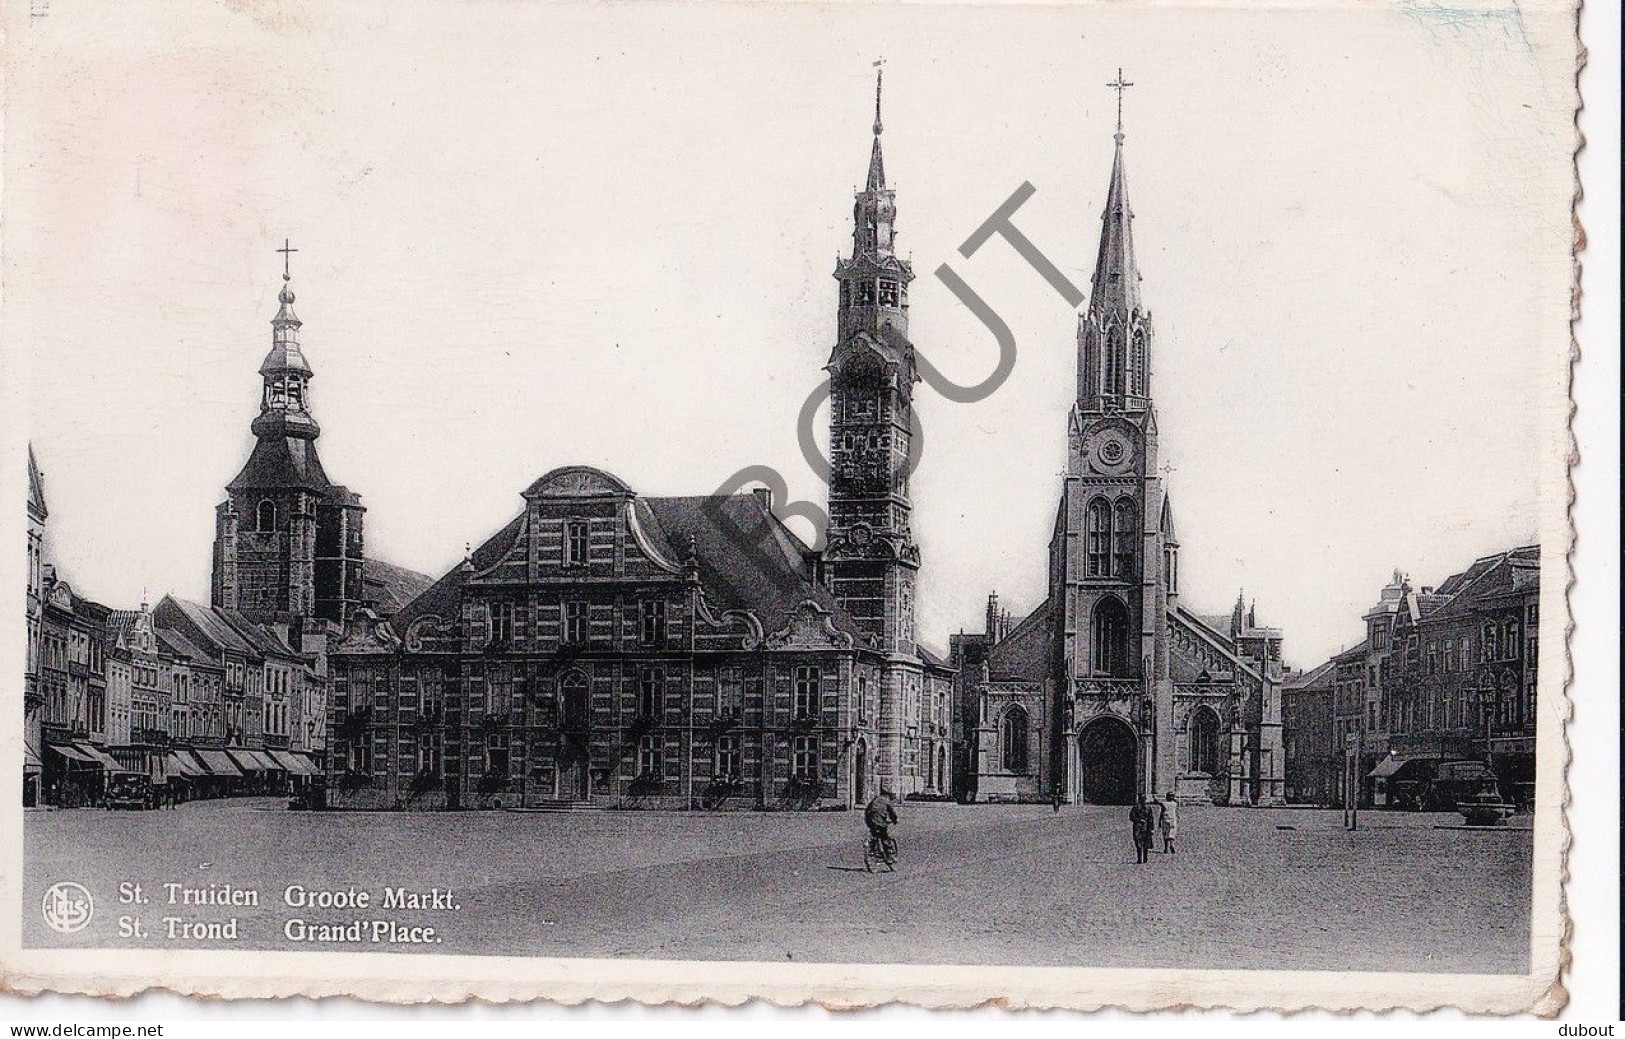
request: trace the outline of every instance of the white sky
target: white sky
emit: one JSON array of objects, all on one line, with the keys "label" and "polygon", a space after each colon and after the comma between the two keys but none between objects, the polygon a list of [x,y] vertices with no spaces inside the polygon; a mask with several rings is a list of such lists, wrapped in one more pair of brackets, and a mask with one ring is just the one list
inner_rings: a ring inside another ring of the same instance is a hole
[{"label": "white sky", "polygon": [[833,345],[836,254],[849,246],[852,191],[865,172],[874,56],[887,57],[886,150],[904,248],[915,262],[911,337],[965,384],[991,370],[994,340],[930,273],[946,260],[1011,324],[1020,350],[1013,378],[986,402],[958,405],[919,390],[927,446],[913,488],[924,566],[918,602],[922,632],[940,648],[961,625],[977,629],[989,589],[1020,610],[1040,600],[1075,366],[1074,312],[998,240],[967,261],[953,250],[1024,179],[1038,188],[1017,223],[1082,288],[1090,276],[1109,166],[1116,67],[1126,69],[1129,179],[1145,298],[1157,322],[1153,380],[1191,607],[1223,613],[1243,586],[1265,622],[1285,627],[1288,662],[1309,666],[1361,636],[1360,615],[1396,566],[1431,585],[1479,555],[1538,539],[1561,492],[1571,81],[1541,71],[1567,46],[1562,14],[1535,3],[1470,17],[1433,5],[1266,12],[1260,9],[564,5],[384,3],[175,5],[103,2],[53,5],[49,17],[12,27],[5,178],[6,363],[31,379],[28,430],[47,476],[53,549],[80,592],[119,606],[167,591],[206,600],[214,505],[246,457],[287,235],[326,468],[365,499],[369,554],[437,575],[516,512],[530,480],[564,463],[601,465],[648,494],[706,494],[742,465],[774,465],[799,499],[826,499],[796,447],[795,416]]}]

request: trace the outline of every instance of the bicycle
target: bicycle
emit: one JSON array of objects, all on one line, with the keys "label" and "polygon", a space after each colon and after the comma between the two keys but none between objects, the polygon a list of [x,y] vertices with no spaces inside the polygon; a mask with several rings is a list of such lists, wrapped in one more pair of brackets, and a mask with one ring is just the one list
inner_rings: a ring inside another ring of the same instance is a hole
[{"label": "bicycle", "polygon": [[897,844],[895,839],[889,835],[882,837],[871,835],[867,840],[864,847],[864,863],[866,871],[873,873],[877,865],[884,865],[887,871],[895,871],[895,864],[897,857]]}]

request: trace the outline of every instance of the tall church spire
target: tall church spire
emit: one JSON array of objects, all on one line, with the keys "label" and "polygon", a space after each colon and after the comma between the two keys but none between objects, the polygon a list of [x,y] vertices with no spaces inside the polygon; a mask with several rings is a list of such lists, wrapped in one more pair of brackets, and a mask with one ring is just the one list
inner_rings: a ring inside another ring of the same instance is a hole
[{"label": "tall church spire", "polygon": [[1123,90],[1133,85],[1124,79],[1120,68],[1116,80],[1106,85],[1118,91],[1118,108],[1113,157],[1088,310],[1079,317],[1078,403],[1087,411],[1113,407],[1136,411],[1149,405],[1150,315],[1144,310],[1132,233],[1133,214],[1127,190],[1121,106]]}]

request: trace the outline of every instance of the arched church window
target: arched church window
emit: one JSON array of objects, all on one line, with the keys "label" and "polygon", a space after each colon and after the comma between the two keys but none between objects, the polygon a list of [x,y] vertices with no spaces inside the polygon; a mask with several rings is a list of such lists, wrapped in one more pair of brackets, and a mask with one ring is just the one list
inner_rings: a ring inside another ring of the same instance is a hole
[{"label": "arched church window", "polygon": [[263,532],[273,532],[276,527],[276,510],[275,505],[270,499],[264,499],[258,505],[256,511],[256,530]]},{"label": "arched church window", "polygon": [[899,282],[889,279],[882,279],[879,283],[879,303],[883,306],[897,306],[899,302]]},{"label": "arched church window", "polygon": [[1135,541],[1138,535],[1137,510],[1132,500],[1125,498],[1117,502],[1114,510],[1113,531],[1113,573],[1117,576],[1127,577],[1132,575],[1135,569],[1136,551]]},{"label": "arched church window", "polygon": [[1015,774],[1027,774],[1029,754],[1028,739],[1029,717],[1025,709],[1019,706],[1012,706],[1005,714],[1002,720],[1000,737],[1002,767],[1005,772]]},{"label": "arched church window", "polygon": [[1204,706],[1197,709],[1191,724],[1191,763],[1194,771],[1211,775],[1219,774],[1221,757],[1221,739],[1219,719],[1212,709]]},{"label": "arched church window", "polygon": [[1122,394],[1123,366],[1123,340],[1121,328],[1115,325],[1107,330],[1103,360],[1101,392],[1105,395],[1113,396]]},{"label": "arched church window", "polygon": [[1100,601],[1094,612],[1092,631],[1094,669],[1097,674],[1115,677],[1129,677],[1128,628],[1128,614],[1122,603],[1114,598],[1107,598]]},{"label": "arched church window", "polygon": [[1111,511],[1104,499],[1096,498],[1089,503],[1086,510],[1087,569],[1090,576],[1103,576],[1109,573],[1111,542]]},{"label": "arched church window", "polygon": [[1141,330],[1136,330],[1133,336],[1130,364],[1131,378],[1131,393],[1140,396],[1145,396],[1147,392],[1147,366],[1145,333]]}]

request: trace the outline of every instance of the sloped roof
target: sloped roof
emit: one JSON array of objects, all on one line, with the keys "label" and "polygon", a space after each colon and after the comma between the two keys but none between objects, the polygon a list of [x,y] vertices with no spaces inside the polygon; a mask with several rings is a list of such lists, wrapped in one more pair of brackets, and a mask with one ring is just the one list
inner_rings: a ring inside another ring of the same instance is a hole
[{"label": "sloped roof", "polygon": [[176,656],[195,663],[208,664],[213,662],[211,656],[177,630],[155,626],[155,632],[161,645]]},{"label": "sloped roof", "polygon": [[1299,672],[1287,678],[1283,684],[1284,691],[1291,692],[1330,687],[1335,676],[1337,658],[1334,657],[1307,671]]},{"label": "sloped roof", "polygon": [[210,607],[172,596],[165,596],[165,601],[172,603],[197,630],[200,636],[211,643],[216,651],[228,651],[250,655],[256,652],[255,648],[247,641],[221,616]]},{"label": "sloped roof", "polygon": [[1527,546],[1496,555],[1478,559],[1465,571],[1448,579],[1440,590],[1454,582],[1450,599],[1436,610],[1435,617],[1446,618],[1470,614],[1475,604],[1484,597],[1512,590],[1512,561],[1539,562],[1539,546]]},{"label": "sloped roof", "polygon": [[[711,604],[719,610],[738,609],[752,611],[768,633],[784,627],[799,604],[809,598],[831,614],[834,625],[863,645],[861,628],[823,585],[814,580],[805,555],[809,548],[752,493],[719,497],[707,496],[636,498],[633,503],[640,524],[655,549],[671,563],[686,560],[691,538],[699,561],[699,576]],[[392,615],[397,627],[426,614],[451,615],[465,571],[459,563]],[[523,512],[472,551],[472,572],[481,572],[501,563],[525,525]]]},{"label": "sloped roof", "polygon": [[29,509],[37,514],[42,521],[48,514],[43,487],[43,478],[40,472],[31,444],[29,444],[27,457],[29,482],[29,492],[28,505]]},{"label": "sloped roof", "polygon": [[139,611],[133,610],[110,610],[106,621],[107,641],[108,646],[115,645],[119,639],[129,634],[133,627],[135,619],[139,616]]},{"label": "sloped roof", "polygon": [[258,438],[248,460],[241,471],[228,485],[229,491],[303,489],[325,494],[333,487],[322,466],[313,441],[297,437],[282,437],[267,436]]},{"label": "sloped roof", "polygon": [[751,610],[769,633],[784,626],[801,602],[810,599],[832,614],[835,626],[862,642],[860,627],[822,584],[814,580],[806,558],[809,548],[754,495],[748,493],[721,497],[703,496],[639,499],[647,505],[673,559],[683,560],[691,537],[700,563],[700,578],[709,599],[716,607]]},{"label": "sloped roof", "polygon": [[1016,680],[1041,681],[1052,676],[1055,670],[1057,649],[1054,622],[1055,606],[1052,600],[1047,599],[994,646],[988,660],[989,677],[994,680]]},{"label": "sloped roof", "polygon": [[365,597],[382,617],[395,613],[434,584],[434,579],[428,575],[375,558],[366,558],[363,569]]}]

